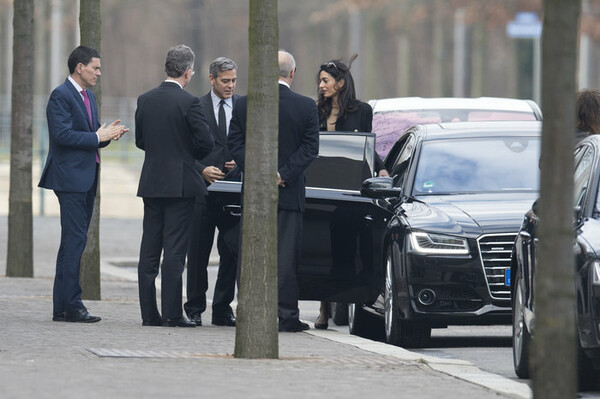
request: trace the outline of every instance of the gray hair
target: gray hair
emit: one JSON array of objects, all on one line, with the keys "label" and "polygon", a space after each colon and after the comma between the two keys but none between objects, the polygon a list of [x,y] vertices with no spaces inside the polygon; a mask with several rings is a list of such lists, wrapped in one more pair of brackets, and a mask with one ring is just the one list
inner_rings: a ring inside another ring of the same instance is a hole
[{"label": "gray hair", "polygon": [[168,77],[175,78],[179,78],[189,69],[193,69],[195,59],[195,55],[191,48],[185,45],[177,45],[170,48],[167,54],[165,62],[165,71]]},{"label": "gray hair", "polygon": [[237,66],[234,61],[226,57],[218,57],[212,61],[209,67],[209,71],[210,75],[214,78],[218,77],[219,73],[232,70],[237,70]]},{"label": "gray hair", "polygon": [[295,70],[296,64],[294,57],[288,52],[284,50],[279,50],[278,55],[279,72],[279,76],[285,78],[289,78],[291,72]]}]

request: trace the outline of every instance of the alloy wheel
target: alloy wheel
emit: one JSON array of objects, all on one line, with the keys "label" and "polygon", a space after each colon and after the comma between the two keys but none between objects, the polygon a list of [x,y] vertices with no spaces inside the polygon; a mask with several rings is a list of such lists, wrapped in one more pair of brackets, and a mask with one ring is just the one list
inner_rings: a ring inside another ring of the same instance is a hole
[{"label": "alloy wheel", "polygon": [[384,298],[385,320],[385,330],[386,340],[389,342],[390,337],[392,336],[393,320],[394,297],[393,292],[393,284],[392,280],[393,276],[391,256],[388,255],[386,262],[386,273],[385,277]]},{"label": "alloy wheel", "polygon": [[524,320],[523,301],[523,294],[521,288],[521,284],[519,279],[517,279],[517,285],[515,291],[513,321],[513,349],[515,361],[518,361],[515,359],[521,359],[523,347]]}]

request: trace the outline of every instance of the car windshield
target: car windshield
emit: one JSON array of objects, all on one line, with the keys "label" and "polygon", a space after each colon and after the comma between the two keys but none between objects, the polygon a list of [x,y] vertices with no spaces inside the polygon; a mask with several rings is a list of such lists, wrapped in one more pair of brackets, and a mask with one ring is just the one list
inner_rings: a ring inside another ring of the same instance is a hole
[{"label": "car windshield", "polygon": [[473,121],[501,121],[536,120],[536,116],[532,113],[512,111],[496,110],[454,109],[434,109],[430,110],[412,110],[381,112],[375,113],[373,117],[372,132],[376,134],[376,151],[383,160],[393,145],[403,132],[410,127],[419,124]]},{"label": "car windshield", "polygon": [[513,137],[505,138],[491,137],[489,138],[442,140],[429,141],[422,144],[413,187],[413,195],[428,195],[520,191],[538,191],[540,139],[533,137]]}]

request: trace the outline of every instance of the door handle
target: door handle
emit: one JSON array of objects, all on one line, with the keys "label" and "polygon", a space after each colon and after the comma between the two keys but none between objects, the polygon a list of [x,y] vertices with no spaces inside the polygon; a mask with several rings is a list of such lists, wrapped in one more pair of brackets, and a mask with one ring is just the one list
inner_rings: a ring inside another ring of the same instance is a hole
[{"label": "door handle", "polygon": [[230,215],[236,217],[240,217],[242,212],[242,207],[239,205],[225,205],[224,207],[223,205],[223,210]]}]

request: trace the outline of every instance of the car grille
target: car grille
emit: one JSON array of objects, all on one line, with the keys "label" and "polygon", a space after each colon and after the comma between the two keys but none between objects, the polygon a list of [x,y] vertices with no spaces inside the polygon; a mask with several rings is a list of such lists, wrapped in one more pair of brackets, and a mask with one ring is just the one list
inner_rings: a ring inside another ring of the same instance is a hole
[{"label": "car grille", "polygon": [[506,270],[510,268],[512,250],[516,236],[516,234],[494,234],[481,236],[478,240],[479,249],[486,278],[491,297],[495,299],[510,299],[510,289],[505,284],[505,278]]}]

